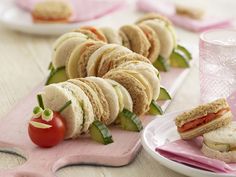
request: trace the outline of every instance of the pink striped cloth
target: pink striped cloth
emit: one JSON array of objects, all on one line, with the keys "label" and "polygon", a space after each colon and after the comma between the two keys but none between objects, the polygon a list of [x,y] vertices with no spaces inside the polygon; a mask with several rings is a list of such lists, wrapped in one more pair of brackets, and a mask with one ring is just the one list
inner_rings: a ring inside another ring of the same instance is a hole
[{"label": "pink striped cloth", "polygon": [[[125,0],[64,0],[72,5],[73,9],[74,15],[71,17],[70,22],[77,22],[91,20],[107,15],[119,9],[124,6],[125,2]],[[24,9],[31,12],[34,6],[37,2],[44,1],[42,0],[15,0],[16,3],[19,7]]]},{"label": "pink striped cloth", "polygon": [[175,12],[175,5],[172,3],[168,1],[156,0],[137,0],[137,6],[138,10],[145,12],[156,12],[166,16],[176,25],[178,26],[194,32],[199,32],[214,28],[227,27],[232,26],[231,19],[227,19],[212,17],[206,17],[200,20],[197,20],[189,18],[184,16],[178,15]]},{"label": "pink striped cloth", "polygon": [[[168,143],[167,143],[162,146],[156,148],[156,151],[160,154],[169,159],[185,164],[210,171],[217,173],[228,174],[236,176],[236,163],[232,163],[228,164],[222,161],[216,159],[212,159],[205,156],[203,154],[201,151],[202,141],[202,137],[199,137],[195,139],[190,141],[178,140]],[[234,120],[235,122],[236,120],[236,91],[230,95],[227,99],[228,104],[230,105],[232,114],[233,114]]]}]

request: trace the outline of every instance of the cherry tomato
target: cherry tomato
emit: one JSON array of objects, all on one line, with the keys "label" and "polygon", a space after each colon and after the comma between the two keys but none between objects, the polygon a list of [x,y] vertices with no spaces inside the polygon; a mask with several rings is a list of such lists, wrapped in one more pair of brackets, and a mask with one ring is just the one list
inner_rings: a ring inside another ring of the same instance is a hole
[{"label": "cherry tomato", "polygon": [[[32,118],[29,124],[28,128],[28,132],[29,136],[33,142],[37,145],[41,147],[46,147],[46,148],[54,146],[61,142],[64,139],[66,127],[65,126],[64,118],[60,116],[60,114],[55,112],[54,111],[52,120],[48,121],[43,120],[41,117],[37,118]],[[43,123],[39,125],[43,125],[42,127],[40,126],[35,126],[34,122],[39,123]]]}]

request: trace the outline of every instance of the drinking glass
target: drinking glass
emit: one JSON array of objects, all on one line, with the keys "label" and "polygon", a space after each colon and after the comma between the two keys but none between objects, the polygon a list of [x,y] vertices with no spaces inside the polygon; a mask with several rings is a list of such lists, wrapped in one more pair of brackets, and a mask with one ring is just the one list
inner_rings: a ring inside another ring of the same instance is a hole
[{"label": "drinking glass", "polygon": [[214,30],[206,31],[200,35],[199,49],[199,53],[200,81],[200,90],[201,102],[207,102],[212,101],[218,98],[225,97],[229,96],[236,88],[236,29],[216,29]]}]

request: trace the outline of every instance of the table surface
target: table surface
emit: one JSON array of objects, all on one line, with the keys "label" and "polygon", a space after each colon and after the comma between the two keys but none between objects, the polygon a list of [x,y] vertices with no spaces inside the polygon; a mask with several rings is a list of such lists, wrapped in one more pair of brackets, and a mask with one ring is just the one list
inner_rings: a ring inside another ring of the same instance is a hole
[{"label": "table surface", "polygon": [[[34,36],[8,30],[0,26],[0,100],[0,117],[3,117],[19,99],[26,95],[41,81],[48,75],[47,69],[50,59],[52,42],[57,38],[51,37]],[[71,166],[60,169],[57,173],[57,176],[62,177],[71,177],[88,176],[92,177],[105,176],[110,176],[115,177],[122,176],[151,177],[157,176],[160,177],[179,177],[183,175],[174,172],[163,166],[150,157],[144,150],[141,150],[136,159],[130,164],[126,166],[117,168],[110,167],[92,166],[85,165]],[[179,89],[171,104],[167,110],[167,112],[176,111],[197,105],[199,101],[199,91],[198,62],[192,68],[190,73]],[[209,14],[216,14],[219,16],[231,17],[236,16],[236,1],[232,0],[192,0],[191,5],[203,7]],[[132,23],[140,14],[137,13],[131,5],[129,10],[124,10],[124,13],[115,13],[113,18],[108,19],[101,25],[118,26],[125,23]],[[20,157],[6,153],[0,153],[0,169],[9,169],[24,163],[24,159]],[[176,28],[178,38],[191,44],[197,47],[198,45],[198,34]],[[177,1],[185,4],[190,2],[187,0]],[[129,13],[129,17],[124,19],[125,13]],[[8,0],[1,0],[0,4]]]}]

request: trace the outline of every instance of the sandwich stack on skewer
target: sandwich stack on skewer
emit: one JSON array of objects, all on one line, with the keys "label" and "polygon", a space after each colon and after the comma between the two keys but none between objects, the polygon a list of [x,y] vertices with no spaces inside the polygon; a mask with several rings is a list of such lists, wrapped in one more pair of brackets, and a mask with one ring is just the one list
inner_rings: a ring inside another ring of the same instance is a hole
[{"label": "sandwich stack on skewer", "polygon": [[[44,105],[37,109],[42,111],[43,107],[49,109],[39,122],[35,118],[30,121],[30,126],[35,128],[49,128],[53,125],[48,125],[47,121],[51,121],[52,116],[47,112],[53,112],[61,116],[65,125],[65,139],[76,138],[85,133],[89,132],[94,139],[105,144],[111,143],[111,136],[106,126],[112,124],[120,124],[123,129],[134,131],[140,131],[142,128],[142,124],[138,116],[148,113],[153,114],[162,114],[162,110],[156,103],[157,99],[167,100],[171,98],[168,93],[160,84],[160,74],[158,69],[166,71],[169,63],[171,63],[171,55],[181,50],[188,67],[188,61],[191,57],[185,48],[177,47],[175,34],[171,24],[167,19],[158,15],[149,15],[142,18],[134,25],[124,25],[117,31],[110,28],[81,27],[73,32],[69,32],[63,35],[56,40],[53,46],[52,62],[49,67],[51,71],[45,87],[40,95]],[[177,65],[183,61],[178,59]],[[43,119],[49,116],[50,118]]]}]

